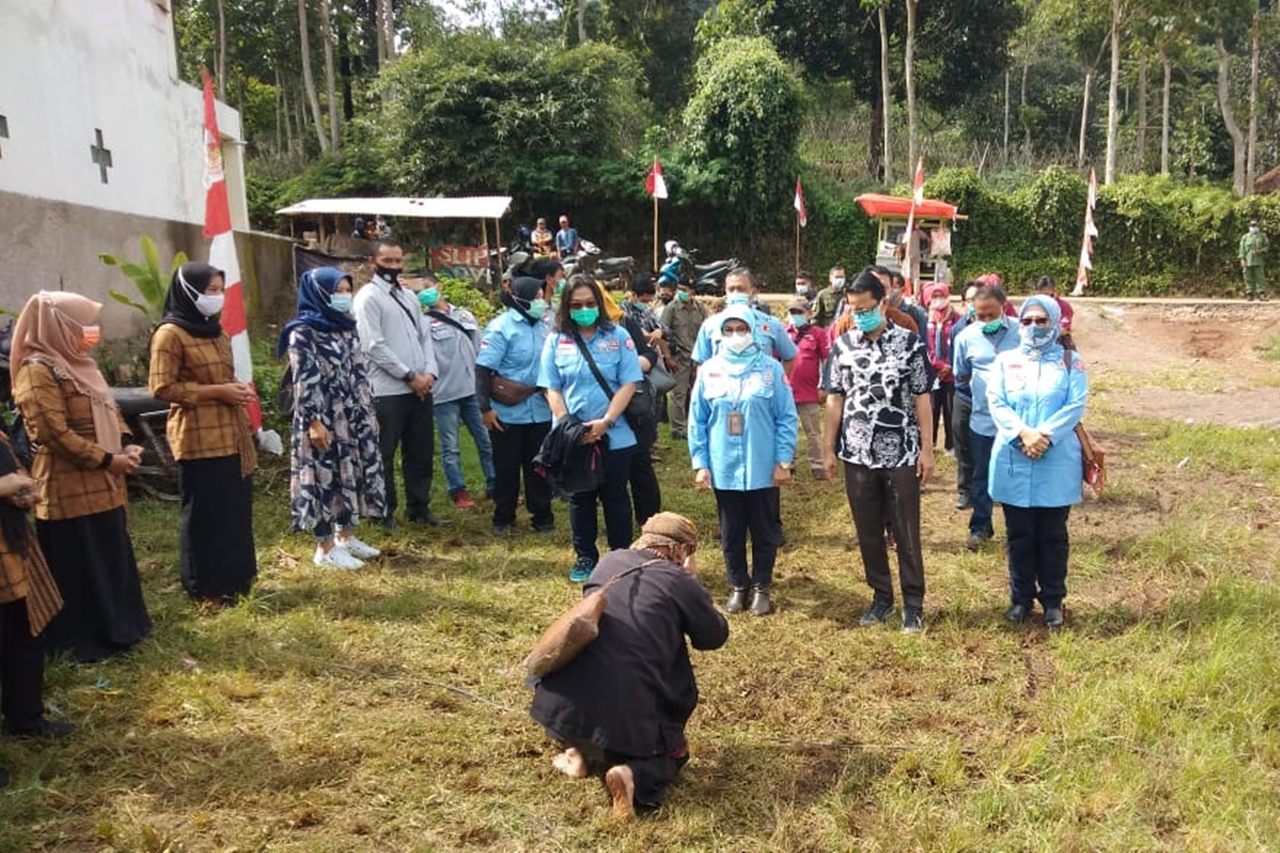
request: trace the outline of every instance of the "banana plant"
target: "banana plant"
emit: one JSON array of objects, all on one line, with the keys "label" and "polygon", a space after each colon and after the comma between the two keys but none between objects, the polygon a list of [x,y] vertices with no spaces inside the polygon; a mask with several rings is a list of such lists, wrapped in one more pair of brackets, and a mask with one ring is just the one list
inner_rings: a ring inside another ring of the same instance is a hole
[{"label": "banana plant", "polygon": [[153,322],[158,321],[162,315],[168,288],[174,272],[188,260],[187,255],[180,251],[175,255],[167,275],[162,276],[159,261],[158,249],[153,239],[144,233],[140,239],[144,262],[140,264],[105,253],[98,254],[104,264],[119,267],[123,273],[132,280],[143,302],[136,301],[126,294],[114,289],[109,292],[110,296],[119,303],[131,306],[142,312]]}]

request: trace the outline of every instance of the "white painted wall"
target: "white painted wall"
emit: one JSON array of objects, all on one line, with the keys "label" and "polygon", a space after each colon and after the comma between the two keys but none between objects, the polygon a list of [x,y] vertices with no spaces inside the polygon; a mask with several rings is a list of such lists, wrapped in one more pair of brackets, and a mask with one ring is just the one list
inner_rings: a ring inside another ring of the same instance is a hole
[{"label": "white painted wall", "polygon": [[[172,18],[168,0],[0,0],[0,115],[6,116],[9,139],[0,138],[0,190],[108,210],[191,223],[204,222],[202,91],[178,80]],[[236,111],[218,102],[217,109],[234,229],[248,230],[240,140],[241,122]],[[89,153],[98,128],[113,161],[105,185]]]}]

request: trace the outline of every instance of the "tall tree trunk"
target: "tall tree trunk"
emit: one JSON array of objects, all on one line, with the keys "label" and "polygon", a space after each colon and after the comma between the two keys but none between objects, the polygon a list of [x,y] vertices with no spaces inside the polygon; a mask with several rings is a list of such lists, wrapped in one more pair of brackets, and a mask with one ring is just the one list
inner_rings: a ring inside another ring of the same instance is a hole
[{"label": "tall tree trunk", "polygon": [[587,37],[585,22],[585,4],[586,0],[577,0],[576,9],[578,40],[579,45],[586,43]]},{"label": "tall tree trunk", "polygon": [[1255,190],[1257,160],[1256,155],[1258,136],[1260,45],[1260,37],[1261,21],[1255,12],[1251,42],[1250,66],[1249,115],[1246,169],[1244,190],[1246,195],[1252,195]]},{"label": "tall tree trunk", "polygon": [[314,82],[312,70],[308,27],[306,11],[306,0],[298,0],[297,4],[298,10],[300,34],[300,47],[305,93],[310,109],[313,118],[320,151],[324,152],[328,150],[329,143],[324,131],[320,110],[317,92]]},{"label": "tall tree trunk", "polygon": [[889,67],[889,40],[887,28],[887,11],[883,2],[878,9],[878,19],[880,34],[881,111],[882,135],[883,180],[886,186],[892,185],[892,154],[891,143],[892,93],[890,86]]},{"label": "tall tree trunk", "polygon": [[374,30],[374,40],[376,44],[376,54],[377,68],[380,72],[387,60],[386,53],[386,41],[384,33],[385,29],[383,14],[383,5],[382,0],[370,0],[370,6],[372,10]]},{"label": "tall tree trunk", "polygon": [[907,95],[909,148],[908,169],[913,170],[917,161],[918,152],[916,99],[914,61],[916,22],[918,7],[918,0],[906,0],[907,20],[907,31],[904,60],[904,75]]},{"label": "tall tree trunk", "polygon": [[1093,80],[1094,70],[1091,68],[1086,71],[1082,103],[1081,122],[1077,158],[1077,168],[1082,169],[1085,162],[1085,150],[1089,116],[1089,109],[1091,89]]},{"label": "tall tree trunk", "polygon": [[1032,133],[1030,123],[1026,118],[1027,95],[1027,86],[1030,61],[1029,57],[1024,60],[1021,77],[1020,92],[1020,112],[1024,127],[1024,158],[1029,166],[1033,153]]},{"label": "tall tree trunk", "polygon": [[1170,112],[1171,90],[1172,64],[1166,50],[1162,47],[1160,51],[1160,56],[1163,68],[1161,147],[1161,175],[1169,176],[1170,171]]},{"label": "tall tree trunk", "polygon": [[882,149],[884,138],[884,125],[886,120],[883,96],[882,90],[876,89],[872,97],[871,112],[868,124],[868,153],[866,165],[867,174],[879,177],[881,181],[888,183],[882,173],[882,169],[888,164]]},{"label": "tall tree trunk", "polygon": [[352,90],[352,79],[353,73],[349,42],[348,29],[344,22],[344,15],[340,14],[336,17],[336,29],[338,48],[338,67],[342,90],[343,118],[346,123],[354,120],[354,102]]},{"label": "tall tree trunk", "polygon": [[334,56],[332,40],[332,24],[329,0],[319,0],[321,16],[321,31],[326,82],[326,93],[328,105],[330,145],[334,151],[340,148],[341,129],[336,91]]},{"label": "tall tree trunk", "polygon": [[1108,112],[1106,148],[1104,174],[1104,183],[1109,185],[1115,182],[1118,139],[1119,107],[1120,48],[1121,38],[1121,0],[1112,0],[1112,17],[1110,34],[1111,52],[1111,62],[1108,97]]},{"label": "tall tree trunk", "polygon": [[283,137],[282,121],[283,111],[283,88],[278,67],[273,68],[276,86],[275,109],[275,125],[274,146],[277,156],[282,149]]},{"label": "tall tree trunk", "polygon": [[225,102],[226,92],[226,63],[227,57],[225,17],[223,0],[217,0],[216,4],[217,20],[217,34],[218,44],[215,64],[216,68],[217,87],[218,97]]},{"label": "tall tree trunk", "polygon": [[1011,114],[1010,91],[1010,69],[1006,67],[1004,75],[1004,105],[1003,126],[1002,159],[1006,164],[1008,160],[1008,151],[1010,132],[1010,118]]},{"label": "tall tree trunk", "polygon": [[1138,126],[1136,138],[1138,153],[1138,166],[1139,172],[1145,173],[1146,168],[1147,135],[1148,113],[1148,58],[1144,49],[1139,55],[1138,108]]},{"label": "tall tree trunk", "polygon": [[283,77],[277,65],[277,78],[279,82],[282,111],[284,131],[285,154],[292,155],[294,149],[293,138],[293,127],[290,102],[288,96],[288,88]]},{"label": "tall tree trunk", "polygon": [[1227,51],[1222,36],[1216,36],[1214,42],[1218,60],[1217,95],[1224,125],[1233,142],[1233,190],[1237,196],[1243,195],[1245,190],[1245,177],[1247,154],[1247,140],[1236,119],[1230,100],[1230,56]]},{"label": "tall tree trunk", "polygon": [[385,41],[382,52],[383,64],[380,69],[394,60],[395,54],[395,24],[392,0],[377,0],[381,8],[381,34]]}]

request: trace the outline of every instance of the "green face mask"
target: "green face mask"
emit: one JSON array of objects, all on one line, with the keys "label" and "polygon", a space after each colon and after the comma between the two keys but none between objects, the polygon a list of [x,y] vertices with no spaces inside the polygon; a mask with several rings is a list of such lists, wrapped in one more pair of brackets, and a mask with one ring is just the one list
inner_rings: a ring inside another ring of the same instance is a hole
[{"label": "green face mask", "polygon": [[993,334],[1001,329],[1003,325],[1003,320],[999,318],[982,324],[982,331],[986,334]]},{"label": "green face mask", "polygon": [[554,297],[560,297],[565,289],[567,283],[567,279],[560,279],[556,284],[554,292]]},{"label": "green face mask", "polygon": [[597,322],[599,315],[599,307],[593,307],[591,308],[583,308],[571,310],[570,315],[574,322],[578,325],[584,327],[593,325]]},{"label": "green face mask", "polygon": [[676,298],[681,302],[688,302],[691,297],[687,291],[683,290],[678,290],[676,293]]}]

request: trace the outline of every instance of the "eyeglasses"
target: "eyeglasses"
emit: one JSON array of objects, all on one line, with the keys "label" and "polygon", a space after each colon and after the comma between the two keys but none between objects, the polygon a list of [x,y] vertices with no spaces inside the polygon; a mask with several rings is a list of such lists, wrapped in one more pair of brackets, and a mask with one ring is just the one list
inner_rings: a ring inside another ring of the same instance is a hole
[{"label": "eyeglasses", "polygon": [[864,317],[869,316],[879,309],[879,303],[868,308],[863,309],[853,308],[853,314],[857,316]]},{"label": "eyeglasses", "polygon": [[575,300],[570,302],[569,306],[571,310],[575,310],[597,308],[598,304],[595,300],[587,301],[579,301]]},{"label": "eyeglasses", "polygon": [[1021,319],[1021,325],[1026,326],[1036,325],[1037,326],[1049,326],[1049,318],[1046,316],[1037,316],[1035,317],[1025,317]]}]

